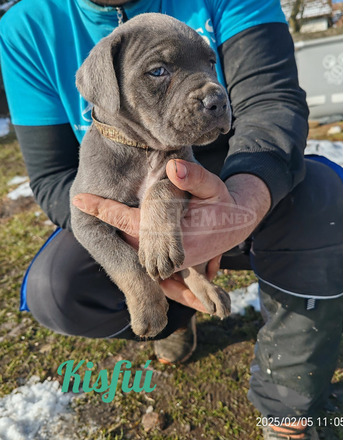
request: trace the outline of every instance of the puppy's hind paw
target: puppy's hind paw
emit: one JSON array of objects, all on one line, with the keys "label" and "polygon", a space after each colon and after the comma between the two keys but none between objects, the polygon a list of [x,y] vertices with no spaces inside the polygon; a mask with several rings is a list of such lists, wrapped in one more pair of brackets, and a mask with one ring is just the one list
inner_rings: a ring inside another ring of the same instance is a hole
[{"label": "puppy's hind paw", "polygon": [[162,331],[166,326],[168,321],[167,319],[168,303],[165,297],[157,304],[153,304],[145,309],[131,315],[131,326],[134,333],[142,338],[149,338],[154,337]]},{"label": "puppy's hind paw", "polygon": [[223,319],[229,316],[231,312],[231,302],[229,294],[220,287],[215,285],[213,285],[217,298],[214,298],[214,302],[216,307],[215,315]]},{"label": "puppy's hind paw", "polygon": [[202,303],[209,314],[215,315],[222,319],[230,315],[231,309],[231,302],[229,294],[220,287],[212,283],[203,276],[192,272],[193,276],[185,278],[185,282],[190,289],[195,295]]}]

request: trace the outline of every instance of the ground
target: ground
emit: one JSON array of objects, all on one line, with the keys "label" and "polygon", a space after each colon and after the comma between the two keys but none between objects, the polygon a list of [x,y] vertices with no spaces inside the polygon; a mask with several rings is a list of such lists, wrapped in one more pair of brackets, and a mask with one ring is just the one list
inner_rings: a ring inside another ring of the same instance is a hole
[{"label": "ground", "polygon": [[[10,202],[6,196],[10,189],[8,183],[14,176],[26,174],[17,141],[12,131],[8,136],[0,139],[0,355],[0,397],[7,395],[35,374],[41,381],[48,379],[63,381],[56,371],[59,365],[69,359],[93,361],[94,380],[101,369],[111,370],[119,360],[126,359],[132,361],[132,371],[143,371],[147,360],[151,360],[150,367],[154,371],[151,383],[157,386],[153,392],[129,393],[118,392],[111,403],[103,403],[100,394],[93,392],[81,395],[74,400],[69,414],[64,415],[57,433],[44,437],[44,431],[36,438],[97,440],[124,439],[219,440],[236,439],[240,440],[261,439],[261,428],[257,426],[258,413],[246,398],[249,385],[249,369],[257,333],[262,323],[260,315],[252,309],[247,310],[246,316],[233,316],[224,320],[198,315],[198,349],[188,363],[178,367],[161,365],[154,358],[152,343],[115,340],[96,340],[58,335],[42,327],[27,313],[18,313],[19,291],[24,271],[39,248],[54,228],[31,198]],[[324,416],[342,415],[342,362],[340,358],[332,382],[332,394]],[[228,290],[248,285],[256,280],[252,272],[225,272],[219,275],[217,282]],[[323,439],[342,439],[341,428],[322,428],[321,433]],[[158,416],[152,428],[142,419],[147,411]]]}]

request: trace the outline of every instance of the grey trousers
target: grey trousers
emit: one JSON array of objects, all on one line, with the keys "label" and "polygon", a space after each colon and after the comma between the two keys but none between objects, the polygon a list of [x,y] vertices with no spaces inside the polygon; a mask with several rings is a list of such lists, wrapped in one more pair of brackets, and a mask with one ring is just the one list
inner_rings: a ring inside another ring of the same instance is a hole
[{"label": "grey trousers", "polygon": [[343,305],[341,297],[336,299],[312,301],[288,294],[261,282],[260,287],[260,302],[265,324],[259,331],[255,348],[255,357],[251,366],[251,374],[250,389],[248,395],[249,399],[260,411],[265,417],[316,417],[328,398],[330,382],[337,363],[341,341]]},{"label": "grey trousers", "polygon": [[[230,269],[253,268],[259,279],[262,308],[266,321],[258,336],[253,364],[249,398],[262,414],[275,416],[314,415],[322,406],[327,396],[329,383],[336,365],[337,353],[341,338],[342,248],[342,183],[337,174],[326,165],[310,160],[306,160],[307,173],[305,178],[263,221],[252,236],[248,255],[244,252],[230,252],[223,257],[221,265]],[[59,333],[97,338],[117,337],[122,338],[136,338],[130,328],[129,317],[122,292],[111,282],[104,272],[76,241],[70,232],[61,230],[35,258],[26,277],[23,302],[27,304],[34,317],[43,325]],[[164,338],[187,323],[195,311],[170,300],[167,327],[158,335],[158,339]]]}]

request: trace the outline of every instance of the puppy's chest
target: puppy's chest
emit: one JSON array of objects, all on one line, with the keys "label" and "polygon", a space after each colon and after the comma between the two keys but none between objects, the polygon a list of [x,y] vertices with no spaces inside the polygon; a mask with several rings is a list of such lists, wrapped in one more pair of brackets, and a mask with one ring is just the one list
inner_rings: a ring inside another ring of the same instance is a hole
[{"label": "puppy's chest", "polygon": [[149,153],[146,157],[146,163],[141,165],[145,168],[146,172],[138,188],[137,192],[137,196],[140,206],[147,190],[153,185],[157,182],[166,177],[166,170],[165,172],[167,161],[171,158],[168,158],[164,155],[157,151],[154,151]]}]

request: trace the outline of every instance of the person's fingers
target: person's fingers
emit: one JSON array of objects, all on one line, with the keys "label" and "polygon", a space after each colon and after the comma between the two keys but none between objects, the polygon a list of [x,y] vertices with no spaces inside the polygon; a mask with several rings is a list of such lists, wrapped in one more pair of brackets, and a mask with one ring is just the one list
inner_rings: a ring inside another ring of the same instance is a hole
[{"label": "person's fingers", "polygon": [[119,202],[90,194],[83,193],[75,196],[72,201],[75,206],[84,212],[94,216],[107,223],[117,228],[127,234],[133,237],[138,237],[139,235],[140,212],[139,208],[131,208]]},{"label": "person's fingers", "polygon": [[159,283],[161,287],[167,297],[177,302],[194,309],[204,313],[208,313],[207,312],[204,306],[186,286],[184,283],[176,279],[170,278]]},{"label": "person's fingers", "polygon": [[207,265],[207,273],[206,271],[207,278],[211,281],[214,279],[217,274],[218,270],[219,272],[221,257],[222,259],[222,254],[220,255],[215,257],[210,260]]},{"label": "person's fingers", "polygon": [[183,160],[178,159],[168,161],[166,168],[167,175],[171,182],[180,189],[189,192],[193,195],[201,199],[206,199],[214,197],[217,197],[223,188],[223,183],[219,177],[203,168],[201,165]]}]

